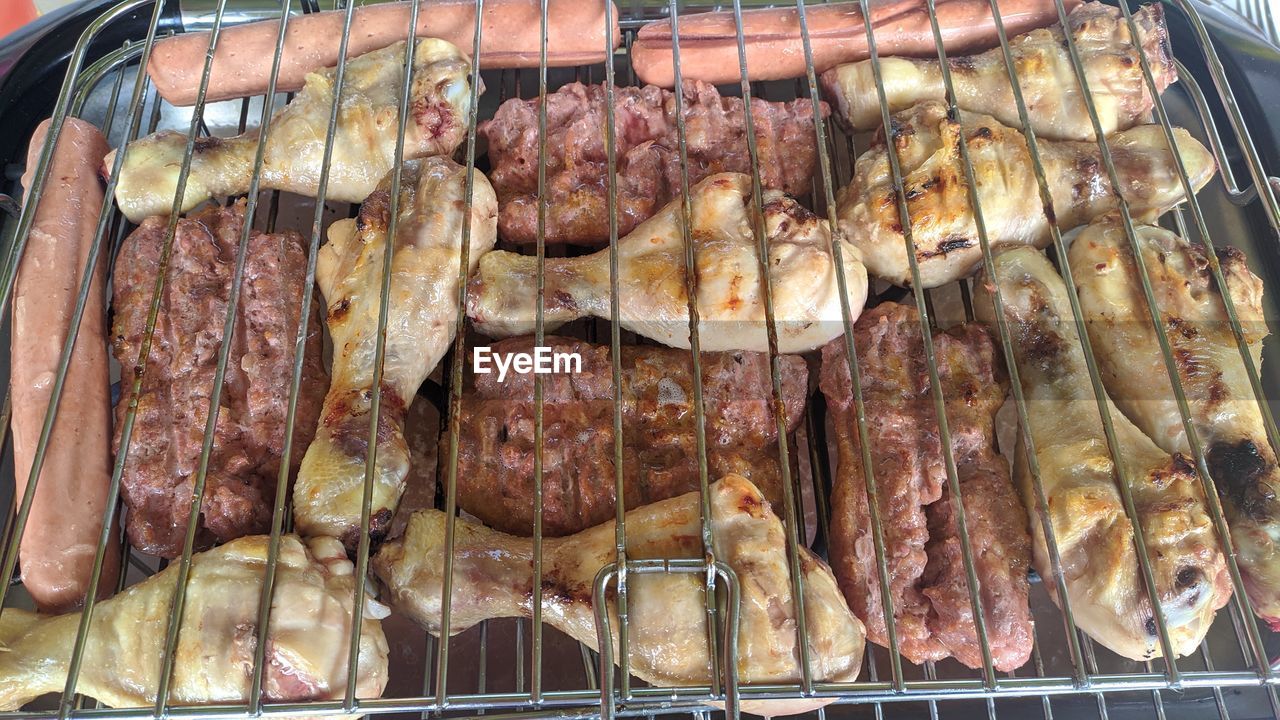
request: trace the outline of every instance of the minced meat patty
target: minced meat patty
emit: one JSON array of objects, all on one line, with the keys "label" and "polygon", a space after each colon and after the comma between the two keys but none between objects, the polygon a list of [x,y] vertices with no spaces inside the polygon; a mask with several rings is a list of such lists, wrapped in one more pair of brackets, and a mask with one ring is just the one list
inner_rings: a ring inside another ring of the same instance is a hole
[{"label": "minced meat patty", "polygon": [[[546,192],[546,242],[592,245],[609,242],[605,86],[571,83],[547,95]],[[680,194],[682,181],[674,93],[654,86],[614,88],[618,233],[624,235]],[[536,243],[538,219],[539,100],[510,99],[500,106],[493,119],[480,124],[478,132],[487,139],[491,170],[489,177],[500,199],[499,232],[503,240],[515,243]],[[752,172],[741,98],[721,97],[714,86],[693,80],[684,84],[683,103],[690,186],[716,172]],[[809,192],[817,156],[811,99],[777,102],[751,98],[762,186],[796,196]]]},{"label": "minced meat patty", "polygon": [[[918,315],[913,307],[887,302],[862,314],[853,329],[860,370],[872,469],[877,490],[896,633],[901,654],[914,664],[952,656],[971,668],[982,664],[959,535],[950,494]],[[1028,601],[1030,548],[1023,509],[1011,481],[1008,463],[996,453],[994,419],[1009,386],[988,331],[972,323],[932,335],[969,540],[979,581],[986,633],[996,670],[1007,671],[1025,664],[1032,650],[1033,630]],[[837,338],[823,348],[820,386],[825,396],[838,455],[831,500],[830,563],[851,607],[866,625],[868,639],[884,646],[888,644],[853,394],[844,338]]]},{"label": "minced meat patty", "polygon": [[[178,221],[153,341],[145,363],[138,406],[122,482],[130,543],[143,552],[173,559],[182,553],[237,251],[244,222],[244,205],[227,207],[214,207]],[[297,232],[266,234],[254,230],[250,234],[233,342],[228,360],[204,492],[197,547],[269,530],[281,459],[307,257],[303,238]],[[166,233],[167,217],[150,217],[124,241],[114,272],[114,355],[123,368],[134,368],[141,347]],[[314,312],[308,320],[308,335],[291,455],[294,471],[312,437],[327,382],[322,364],[320,324]],[[116,453],[131,391],[128,372],[116,410]]]},{"label": "minced meat patty", "polygon": [[[567,338],[546,337],[543,345],[557,352],[577,352],[583,360],[580,373],[543,374],[543,533],[548,536],[564,536],[615,519],[613,406],[613,382],[610,348]],[[497,374],[469,374],[461,402],[457,481],[458,505],[491,527],[514,534],[532,535],[534,513],[534,375],[510,373],[499,383]],[[694,430],[692,363],[689,351],[651,346],[622,346],[623,461],[625,507],[629,509],[696,490],[700,485]],[[735,472],[754,482],[781,514],[783,493],[768,355],[748,352],[705,352],[701,354],[709,482]],[[808,371],[800,356],[782,356],[781,375],[788,434],[798,426],[806,400]],[[533,338],[519,337],[492,344],[494,354],[532,351]],[[449,457],[446,435],[440,457]]]}]

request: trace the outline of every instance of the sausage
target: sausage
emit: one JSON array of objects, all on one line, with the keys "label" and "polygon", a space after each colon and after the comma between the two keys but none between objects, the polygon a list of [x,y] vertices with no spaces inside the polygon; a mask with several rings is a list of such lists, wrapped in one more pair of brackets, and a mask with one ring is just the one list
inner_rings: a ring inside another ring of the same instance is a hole
[{"label": "sausage", "polygon": [[[222,29],[212,65],[206,100],[215,101],[261,94],[267,91],[279,32],[279,20],[266,20]],[[483,68],[539,67],[541,27],[540,0],[486,0],[479,62]],[[605,0],[548,0],[548,66],[573,66],[604,62]],[[307,73],[337,64],[346,11],[328,11],[289,19],[277,88],[281,92],[300,90]],[[208,31],[179,35],[156,42],[146,70],[160,95],[171,104],[184,107],[195,103],[210,40]],[[412,8],[407,2],[362,6],[354,11],[347,57],[357,56],[405,39]],[[415,36],[442,38],[470,54],[474,44],[475,0],[423,0]],[[622,43],[615,7],[611,32],[614,49]]]},{"label": "sausage", "polygon": [[[105,280],[108,248],[104,248],[94,270],[90,290],[19,551],[22,582],[42,612],[64,612],[81,602],[86,594],[102,526],[111,475],[111,404],[105,321]],[[68,117],[59,136],[16,279],[13,304],[10,384],[17,501],[24,494],[51,395],[53,383],[105,197],[97,171],[109,148],[103,135],[92,124]],[[51,121],[45,120],[31,138],[22,185],[30,191],[34,172]],[[119,564],[118,546],[113,541],[106,548],[99,599],[115,585]]]},{"label": "sausage", "polygon": [[[807,74],[803,41],[796,7],[742,11],[742,25],[749,80],[793,79]],[[721,84],[741,82],[735,19],[731,11],[719,11],[680,17],[679,39],[682,79]],[[840,64],[868,59],[869,50],[859,2],[806,6],[806,17],[816,73]],[[869,0],[878,55],[937,58],[937,52],[925,0]],[[973,52],[999,44],[988,0],[937,0],[935,8],[947,52]],[[641,28],[631,48],[634,71],[642,82],[672,88],[674,81],[671,23],[669,19],[650,22]],[[1055,0],[1005,0],[1001,4],[1003,22],[1008,36],[1058,22]],[[1068,12],[1082,0],[1063,0]]]}]

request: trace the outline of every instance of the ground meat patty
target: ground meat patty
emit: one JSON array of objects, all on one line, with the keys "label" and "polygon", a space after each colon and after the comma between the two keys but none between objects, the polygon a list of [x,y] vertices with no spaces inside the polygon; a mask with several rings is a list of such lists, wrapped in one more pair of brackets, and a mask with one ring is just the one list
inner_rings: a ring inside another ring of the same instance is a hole
[{"label": "ground meat patty", "polygon": [[[605,86],[572,83],[547,96],[546,242],[594,245],[609,241]],[[614,88],[618,233],[626,234],[681,192],[681,174],[674,93],[654,86]],[[499,229],[502,239],[516,243],[535,243],[538,220],[539,103],[536,99],[509,99],[477,131],[486,138],[492,169],[489,176],[499,198]],[[720,96],[713,85],[690,81],[684,85],[684,112],[690,185],[717,172],[751,172],[742,99]],[[816,156],[811,101],[773,102],[751,99],[762,185],[796,196],[809,192]]]},{"label": "ground meat patty", "polygon": [[[972,668],[982,664],[969,594],[960,539],[953,512],[917,312],[909,306],[885,303],[861,315],[853,330],[859,360],[873,473],[876,482],[897,636],[901,654],[915,664],[952,656]],[[1033,636],[1028,600],[1029,539],[1007,464],[995,451],[994,417],[1009,386],[987,330],[970,323],[933,336],[968,533],[978,576],[988,639],[996,668],[1003,671],[1022,666],[1031,654]],[[865,622],[870,640],[888,646],[862,457],[844,337],[824,347],[820,384],[826,398],[837,448],[837,464],[832,495],[831,562],[852,609]]]},{"label": "ground meat patty", "polygon": [[[544,344],[558,352],[577,352],[582,359],[581,373],[544,374],[543,532],[549,536],[564,536],[615,518],[612,366],[609,348],[567,338],[547,337]],[[490,526],[513,534],[533,534],[534,422],[533,374],[508,374],[502,383],[492,374],[469,374],[461,405],[457,479],[458,505]],[[686,493],[699,488],[690,352],[652,346],[622,347],[623,465],[627,509]],[[734,472],[752,480],[780,512],[783,501],[768,356],[749,352],[705,353],[701,354],[709,481]],[[797,427],[805,406],[808,372],[803,358],[783,355],[781,373],[789,433]],[[493,344],[494,354],[531,351],[533,339],[521,336]],[[449,456],[443,444],[441,457]]]},{"label": "ground meat patty", "polygon": [[[207,418],[233,271],[244,220],[242,203],[226,208],[215,207],[178,222],[153,341],[145,363],[135,423],[122,478],[129,539],[142,552],[172,558],[181,554]],[[250,235],[233,345],[229,356],[208,469],[197,545],[268,531],[283,448],[294,352],[306,267],[304,238],[294,232],[267,234],[254,231]],[[114,355],[123,368],[133,368],[142,342],[166,233],[167,217],[151,217],[124,241],[114,272]],[[313,434],[327,381],[321,362],[319,321],[314,314],[308,321],[309,332],[291,454],[295,470]],[[127,381],[116,409],[116,453],[130,392]]]}]

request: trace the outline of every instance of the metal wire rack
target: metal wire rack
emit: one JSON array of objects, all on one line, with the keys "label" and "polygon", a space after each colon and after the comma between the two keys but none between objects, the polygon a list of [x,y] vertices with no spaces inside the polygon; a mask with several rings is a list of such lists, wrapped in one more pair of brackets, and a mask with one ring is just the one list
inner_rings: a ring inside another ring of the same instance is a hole
[{"label": "metal wire rack", "polygon": [[[1083,713],[1163,717],[1211,708],[1222,718],[1280,714],[1272,663],[1275,641],[1255,620],[1232,554],[1225,520],[1173,366],[1162,322],[1154,323],[1219,536],[1229,561],[1235,597],[1196,656],[1173,660],[1163,616],[1156,617],[1165,660],[1139,664],[1113,656],[1076,629],[1067,597],[1059,610],[1037,584],[1032,592],[1037,634],[1032,663],[1018,672],[996,673],[982,624],[984,619],[930,332],[942,316],[969,315],[968,283],[931,292],[914,285],[951,495],[954,501],[984,666],[974,674],[953,663],[905,665],[898,654],[892,612],[885,612],[891,649],[868,648],[865,671],[856,683],[823,683],[810,676],[803,610],[796,608],[802,676],[795,685],[754,686],[737,683],[735,671],[737,580],[715,554],[708,523],[709,499],[696,305],[689,308],[705,557],[693,560],[639,560],[627,558],[623,466],[617,237],[616,132],[612,98],[615,85],[636,83],[626,61],[635,31],[647,18],[670,16],[676,36],[681,15],[706,9],[671,0],[665,6],[623,1],[624,47],[614,54],[609,37],[600,38],[605,63],[568,70],[547,68],[545,0],[540,68],[523,71],[473,70],[468,139],[463,150],[470,198],[476,169],[476,123],[506,96],[543,97],[557,84],[574,78],[606,84],[612,322],[599,322],[590,331],[608,335],[613,365],[617,559],[596,580],[595,599],[614,591],[619,615],[617,665],[611,642],[598,643],[599,655],[541,625],[542,382],[535,379],[535,577],[532,621],[493,620],[445,642],[408,629],[396,641],[413,667],[392,667],[392,685],[383,699],[356,699],[353,672],[343,701],[269,704],[263,700],[264,643],[257,643],[251,695],[243,705],[174,706],[168,697],[218,404],[230,343],[220,349],[211,406],[167,638],[158,696],[153,707],[108,709],[91,706],[76,691],[93,605],[82,613],[65,689],[54,705],[0,715],[0,720],[22,717],[223,717],[400,713],[580,717],[707,712],[706,702],[719,702],[734,717],[742,700],[806,696],[838,703],[816,713],[910,713],[1023,716]],[[157,96],[144,73],[165,7],[161,0],[125,0],[93,22],[80,39],[61,89],[48,139],[18,217],[7,224],[0,276],[0,313],[6,313],[54,143],[66,116],[90,118],[118,146],[158,127],[185,127],[188,139],[161,262],[167,263],[196,139],[223,130],[244,130],[255,113],[263,126],[283,100],[274,91],[290,8],[285,0],[275,10],[281,22],[270,90],[265,97],[205,104],[211,66],[206,61],[194,109],[172,108]],[[1213,245],[1222,215],[1203,208],[1209,201],[1260,208],[1274,236],[1280,232],[1280,205],[1205,28],[1190,0],[1168,0],[1167,9],[1190,25],[1198,45],[1175,48],[1180,60],[1206,66],[1214,92],[1208,97],[1180,63],[1180,82],[1161,97],[1143,54],[1142,73],[1156,102],[1155,115],[1173,144],[1171,117],[1209,141],[1224,180],[1196,198],[1181,161],[1177,171],[1192,200],[1169,216],[1181,233]],[[627,581],[636,574],[688,572],[703,576],[713,664],[710,687],[655,688],[634,683],[628,671]],[[828,466],[820,400],[808,407],[803,442],[794,447],[786,430],[772,300],[767,301],[772,386],[788,528],[799,529],[806,495],[816,502],[818,547],[826,541]],[[808,204],[835,224],[835,190],[847,180],[862,139],[839,132],[821,114],[803,0],[796,2],[809,71],[797,81],[753,83],[748,78],[738,0],[727,7],[739,17],[740,95],[812,99],[820,174]],[[327,222],[349,211],[324,202],[339,106],[334,102],[317,200],[303,204],[258,189],[264,151],[260,145],[245,214],[272,229],[280,222],[310,223],[308,269],[301,317],[311,312],[317,253]],[[469,335],[460,331],[443,368],[441,506],[448,518],[444,597],[450,597],[463,367]],[[26,481],[26,499],[6,514],[2,571],[11,578],[35,483],[56,413],[74,336],[67,340],[34,467]],[[86,63],[89,45],[106,27],[149,8],[150,21],[137,38],[93,63]],[[288,522],[287,493],[279,492],[274,510],[266,581],[259,601],[258,628],[268,627],[279,542]],[[1222,295],[1273,446],[1280,447],[1260,368],[1252,363],[1229,295]],[[99,219],[91,258],[107,263],[130,227],[108,202]],[[864,454],[867,432],[846,288],[842,285],[845,337]],[[883,606],[892,608],[874,478],[867,475]],[[373,453],[368,459],[356,577],[367,577]],[[695,262],[689,237],[688,162],[683,116],[677,112],[687,264]],[[1014,411],[1024,425],[1027,416],[1008,329],[999,325],[998,340],[1012,377]],[[250,228],[249,221],[241,235],[223,337],[231,337]],[[987,272],[993,261],[964,141],[960,145]],[[158,565],[126,547],[119,588],[157,571]],[[239,1],[217,0],[210,19],[210,57]],[[787,551],[794,599],[803,602],[799,554],[803,532],[790,532]],[[134,420],[129,410],[111,480],[111,497],[117,498]],[[139,367],[144,366],[167,272],[157,275]],[[757,208],[762,192],[750,103],[744,108]],[[896,152],[889,154],[906,242],[912,233]],[[470,227],[465,226],[461,252],[458,327],[463,329]],[[1047,208],[1051,203],[1034,133],[1027,129],[1040,198]],[[764,230],[758,215],[755,230],[764,296],[771,299]],[[1017,76],[997,0],[990,0],[1008,73]],[[951,111],[957,110],[936,15],[932,25]],[[290,389],[289,426],[293,423],[302,372],[302,331]],[[121,541],[104,522],[91,587],[97,587],[107,545]],[[885,125],[890,119],[869,19],[874,75]],[[537,255],[540,275],[545,257],[546,202],[539,208]],[[23,590],[13,584],[0,587],[0,604],[24,604]],[[1105,397],[1086,334],[1082,333],[1094,392]],[[396,156],[402,156],[409,82],[404,82]],[[1090,93],[1076,46],[1067,38],[1077,82]],[[1140,549],[1143,535],[1124,483],[1120,483]],[[82,319],[90,272],[85,271],[73,323]],[[1224,109],[1231,132],[1221,135],[1210,104]],[[388,243],[381,293],[388,296],[392,244]],[[1023,127],[1031,128],[1017,81],[1013,85]],[[1098,142],[1113,185],[1117,174],[1104,140]],[[354,623],[348,663],[356,661],[360,624]],[[1081,316],[1068,268],[1062,263],[1075,315]],[[382,387],[375,377],[371,417],[377,419]],[[546,158],[546,109],[542,104],[540,157]],[[286,444],[279,486],[286,487],[291,446]],[[536,342],[544,340],[540,282]],[[136,397],[142,378],[134,377],[120,388]],[[1140,553],[1144,581],[1154,585],[1145,553]],[[609,637],[608,614],[596,613],[603,637]],[[1141,267],[1145,297],[1155,307],[1149,279]],[[688,297],[696,297],[696,273],[687,273]],[[0,424],[7,429],[11,408],[6,394]],[[390,198],[398,202],[400,178],[397,164]],[[357,582],[356,608],[372,588]],[[806,471],[791,473],[790,456],[798,455]],[[472,49],[479,46],[485,29],[477,19]],[[1063,255],[1062,236],[1053,225],[1053,247]],[[1133,223],[1122,200],[1126,230],[1133,241]],[[336,86],[342,88],[346,61],[338,63]],[[1102,138],[1100,120],[1089,101],[1092,124]],[[1130,2],[1118,1],[1133,31]],[[409,42],[405,66],[406,81],[415,47]],[[350,29],[355,5],[346,5],[345,28]],[[379,319],[380,337],[388,319],[385,301]],[[112,177],[118,177],[125,153],[118,153]],[[1045,502],[1031,450],[1039,502]],[[677,42],[674,69],[678,85],[681,72]],[[445,603],[442,626],[450,627],[450,605]],[[1216,262],[1211,269],[1220,287],[1224,281]],[[1242,165],[1249,175],[1243,183],[1234,174]],[[385,343],[378,342],[379,375]],[[543,161],[537,183],[547,184]]]}]

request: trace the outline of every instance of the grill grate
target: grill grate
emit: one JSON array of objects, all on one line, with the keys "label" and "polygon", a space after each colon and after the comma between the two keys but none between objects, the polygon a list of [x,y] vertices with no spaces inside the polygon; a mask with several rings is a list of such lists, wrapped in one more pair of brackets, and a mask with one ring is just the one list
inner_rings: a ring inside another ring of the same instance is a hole
[{"label": "grill grate", "polygon": [[[1056,707],[1049,696],[1090,693],[1101,717],[1143,696],[1159,717],[1165,717],[1169,692],[1179,697],[1170,705],[1194,705],[1194,697],[1209,698],[1222,720],[1230,718],[1228,704],[1237,691],[1256,694],[1265,713],[1280,716],[1267,640],[1254,618],[1234,560],[1222,513],[1161,323],[1155,324],[1186,432],[1209,499],[1209,511],[1228,557],[1235,597],[1197,657],[1173,659],[1162,612],[1154,605],[1164,660],[1140,665],[1097,651],[1088,637],[1076,631],[1068,597],[1059,611],[1039,586],[1033,592],[1037,637],[1032,662],[1022,670],[1035,674],[997,673],[984,632],[976,577],[930,331],[941,314],[959,307],[967,318],[973,318],[968,282],[933,291],[921,290],[913,251],[907,253],[984,666],[975,674],[953,666],[904,666],[897,649],[876,483],[871,468],[859,368],[843,274],[837,273],[890,650],[867,647],[867,672],[855,683],[822,683],[810,675],[803,608],[795,607],[801,678],[794,686],[739,685],[733,660],[737,654],[738,585],[731,568],[717,560],[706,518],[710,517],[696,297],[697,273],[687,273],[703,559],[641,560],[626,557],[620,348],[626,339],[619,323],[616,122],[613,113],[613,89],[619,74],[609,38],[601,38],[604,65],[574,71],[588,83],[600,71],[606,88],[606,146],[608,159],[610,322],[597,324],[592,332],[609,332],[613,373],[614,482],[617,499],[616,558],[597,578],[594,597],[615,592],[618,616],[618,668],[611,643],[600,644],[599,655],[545,634],[541,625],[543,382],[535,375],[535,503],[533,622],[486,621],[476,630],[443,643],[428,636],[416,656],[422,663],[419,691],[374,700],[355,699],[356,673],[351,673],[343,700],[316,703],[264,703],[262,689],[266,643],[257,643],[252,671],[253,685],[247,704],[179,708],[170,704],[169,692],[219,398],[231,343],[222,344],[178,578],[159,691],[153,708],[100,709],[87,707],[76,693],[93,606],[82,613],[63,696],[42,717],[232,717],[258,714],[519,713],[569,718],[683,712],[702,713],[707,700],[725,703],[726,714],[733,716],[742,700],[804,696],[836,699],[841,704],[873,703],[877,719],[887,710],[880,703],[924,703],[933,718],[943,707],[964,707],[966,716],[977,702],[994,720],[999,699],[1041,696],[1039,712],[1048,720]],[[8,306],[54,144],[65,116],[80,116],[97,122],[114,144],[185,119],[187,143],[138,366],[144,366],[157,318],[191,154],[197,138],[209,133],[210,109],[238,108],[238,126],[242,132],[255,112],[264,127],[277,106],[276,82],[289,14],[279,28],[271,83],[267,96],[206,106],[210,67],[206,59],[198,100],[189,117],[164,103],[138,68],[146,66],[162,17],[163,3],[156,0],[126,0],[92,23],[79,41],[54,112],[54,123],[38,163],[33,187],[16,222],[8,223],[12,239],[0,266],[0,320]],[[628,670],[627,578],[648,573],[692,573],[704,577],[709,643],[720,652],[712,652],[711,687],[653,688],[633,684]],[[1178,14],[1192,26],[1251,183],[1242,187],[1233,173],[1227,146],[1213,120],[1208,98],[1180,63],[1180,82],[1162,98],[1143,53],[1138,53],[1156,114],[1170,144],[1174,141],[1166,98],[1185,91],[1223,174],[1226,197],[1236,204],[1260,207],[1274,232],[1280,232],[1280,208],[1206,30],[1189,0],[1168,0],[1171,14]],[[807,409],[804,447],[792,447],[787,431],[762,214],[756,212],[754,232],[766,306],[773,401],[784,490],[792,597],[803,603],[803,574],[800,571],[802,501],[812,481],[819,539],[827,537],[824,489],[828,467],[819,399]],[[818,94],[803,0],[796,3],[808,69],[802,80],[762,84],[749,82],[741,27],[742,0],[731,5],[736,19],[741,95],[807,97],[812,101],[820,171],[810,204],[834,224],[836,188],[847,181],[858,140],[830,127],[818,111]],[[454,518],[457,514],[459,412],[468,334],[457,332],[452,353],[443,363],[447,450],[443,459],[443,508],[447,513],[444,597],[451,596]],[[17,562],[17,537],[21,536],[57,409],[74,337],[67,339],[23,503],[8,509],[4,537],[3,576],[12,577]],[[303,317],[310,314],[321,233],[335,212],[324,202],[338,114],[337,92],[328,119],[328,134],[317,200],[298,211],[311,216]],[[466,196],[470,198],[476,169],[476,126],[481,114],[481,76],[504,96],[514,75],[514,95],[518,95],[530,71],[472,71],[466,148]],[[149,8],[150,20],[140,41],[127,43],[91,65],[85,65],[89,44],[105,27]],[[240,240],[223,337],[231,336],[250,231],[261,207],[259,178],[265,154],[260,144]],[[281,535],[290,525],[285,492],[276,493],[266,579],[258,604],[258,627],[268,626]],[[1179,157],[1178,175],[1192,200],[1171,214],[1181,235],[1200,238],[1211,248],[1216,217],[1203,210]],[[1229,294],[1222,295],[1272,446],[1280,447],[1262,378],[1249,353]],[[371,427],[371,439],[377,431],[393,243],[387,243],[382,279]],[[129,227],[109,201],[99,219],[91,257],[108,264]],[[643,19],[669,14],[676,37],[680,15],[691,10],[675,0],[661,7],[624,2],[622,25],[626,50]],[[1027,411],[997,289],[998,340],[1010,375],[1016,417],[1025,425]],[[694,249],[689,241],[688,154],[682,113],[677,112],[686,266],[693,266]],[[374,458],[367,458],[356,577],[366,577]],[[1034,132],[1017,82],[1012,83],[1020,117],[1035,164],[1037,191],[1046,207],[1051,202]],[[538,203],[538,343],[543,340],[546,197]],[[963,137],[960,146],[985,265],[993,273],[992,256]],[[1081,333],[1092,383],[1111,448],[1117,446],[1087,333]],[[464,214],[456,324],[464,329],[470,214]],[[537,97],[545,98],[551,84],[547,67],[547,0],[542,0],[540,64],[536,71]],[[304,322],[297,337],[287,423],[293,426],[306,342]],[[1126,483],[1118,483],[1133,525],[1145,585],[1154,586],[1140,527]],[[407,42],[396,157],[402,157],[414,44]],[[159,569],[127,548],[117,588]],[[750,103],[745,103],[753,196],[758,209],[762,191]],[[122,449],[111,473],[111,498],[118,498],[124,459],[128,452],[135,408],[124,416]],[[907,245],[912,234],[895,146],[888,154]],[[217,0],[210,31],[210,57],[238,0]],[[936,15],[931,26],[947,90],[947,106],[958,112]],[[999,0],[991,0],[1007,74],[1017,77],[1004,27],[999,22]],[[885,125],[890,121],[870,20],[872,67]],[[538,189],[546,183],[546,103],[541,103]],[[121,541],[104,522],[91,587],[96,588],[107,544]],[[282,207],[291,201],[272,191],[265,206],[265,227],[274,228]],[[1074,41],[1067,35],[1075,75],[1088,101],[1088,86]],[[394,235],[400,186],[399,162],[392,178],[390,235]],[[82,277],[73,324],[78,325],[88,294],[92,267]],[[1149,307],[1156,305],[1141,253],[1134,253]],[[1054,568],[1059,585],[1064,584],[1051,526],[1044,521]],[[807,459],[810,478],[792,475],[789,459],[794,453]],[[287,487],[292,432],[287,432],[279,487]],[[1079,323],[1080,305],[1066,263],[1059,263]],[[475,658],[475,670],[463,667],[464,680],[474,680],[475,691],[460,691],[458,663]],[[0,604],[21,604],[16,585],[0,585]],[[1034,448],[1028,454],[1039,503],[1045,503]],[[478,0],[472,49],[480,46],[485,28],[479,20],[485,0]],[[514,647],[514,662],[496,678],[490,668]],[[356,662],[361,624],[353,623],[348,664]],[[1098,142],[1113,185],[1118,182],[1105,139]],[[609,638],[609,617],[597,602],[597,627]],[[1131,31],[1137,37],[1128,0],[1117,0]],[[1053,246],[1061,258],[1065,252],[1061,235],[1051,220]],[[137,374],[121,390],[135,398],[142,387]],[[1120,202],[1129,241],[1135,241],[1126,203]],[[1213,252],[1208,253],[1219,287],[1226,286]],[[1090,101],[1088,114],[1098,136],[1102,125]],[[8,394],[0,415],[6,429],[11,410]],[[355,5],[345,6],[344,27],[349,31]],[[341,89],[346,62],[338,62],[336,87]],[[447,637],[451,610],[445,602],[442,623]],[[357,582],[355,607],[370,589]],[[677,85],[681,75],[678,40],[674,54]],[[112,177],[117,179],[125,153],[118,153]],[[1066,9],[1058,0],[1059,21],[1066,25]],[[340,54],[345,59],[349,32],[344,32]],[[837,268],[841,264],[839,244],[832,248]],[[0,713],[1,720],[30,714]],[[1018,707],[1036,712],[1034,700]],[[1192,47],[1176,48],[1186,59]],[[869,0],[860,0],[865,19]]]}]

